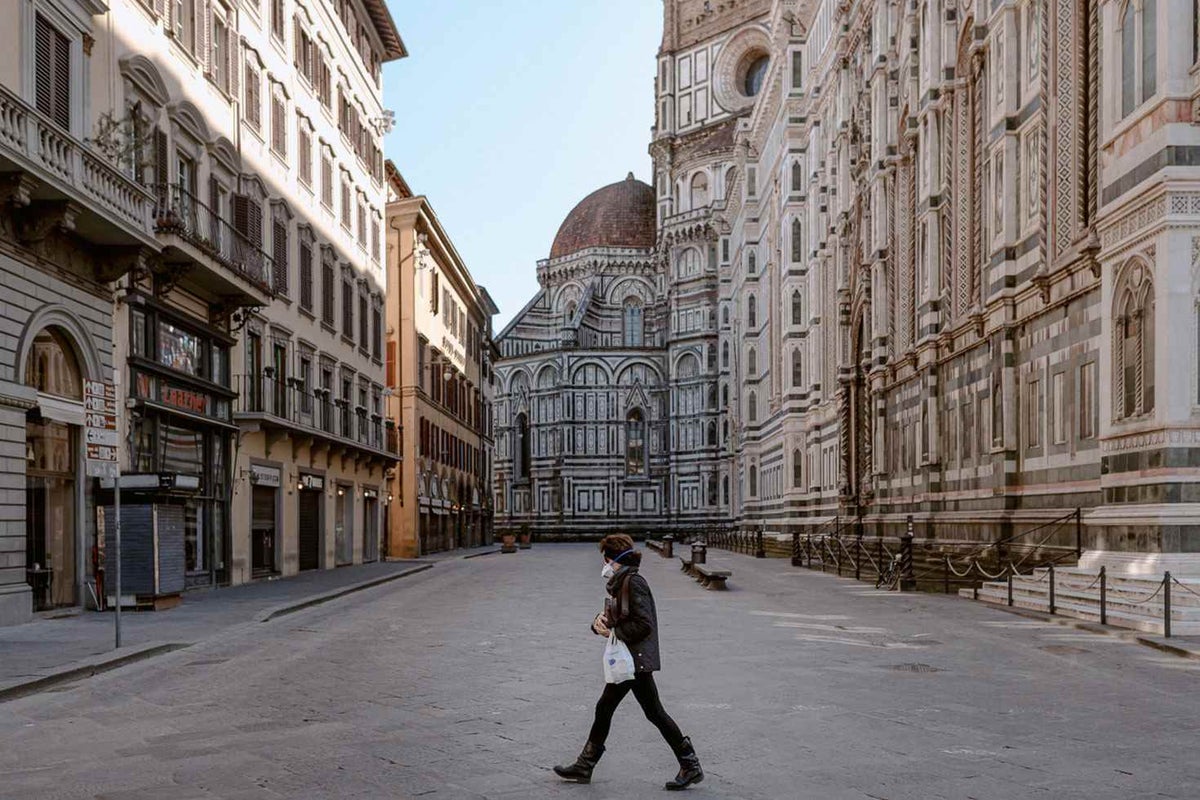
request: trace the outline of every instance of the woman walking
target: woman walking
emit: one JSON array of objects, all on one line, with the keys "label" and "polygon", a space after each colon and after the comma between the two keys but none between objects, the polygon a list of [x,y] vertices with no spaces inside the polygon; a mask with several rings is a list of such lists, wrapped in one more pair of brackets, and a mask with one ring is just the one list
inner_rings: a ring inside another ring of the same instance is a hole
[{"label": "woman walking", "polygon": [[594,768],[603,753],[615,710],[628,693],[632,692],[649,721],[657,727],[676,756],[680,766],[678,774],[664,785],[666,790],[680,790],[703,780],[703,772],[689,738],[683,736],[675,722],[662,707],[653,675],[660,667],[656,609],[648,583],[638,570],[642,554],[634,549],[633,541],[628,535],[609,535],[599,543],[605,564],[601,574],[607,582],[606,610],[594,619],[592,633],[605,637],[613,634],[630,649],[635,667],[635,678],[624,682],[607,684],[596,706],[594,719],[588,739],[578,759],[571,766],[554,766],[554,771],[564,779],[581,783],[589,783]]}]

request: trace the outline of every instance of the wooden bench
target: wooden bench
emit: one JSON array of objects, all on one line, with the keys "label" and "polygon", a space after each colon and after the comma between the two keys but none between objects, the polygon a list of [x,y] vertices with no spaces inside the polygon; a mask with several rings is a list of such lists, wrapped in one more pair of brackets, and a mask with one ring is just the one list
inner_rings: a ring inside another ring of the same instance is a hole
[{"label": "wooden bench", "polygon": [[722,590],[726,588],[725,585],[726,581],[732,574],[730,570],[713,569],[703,564],[693,565],[693,572],[697,577],[703,587],[712,590]]},{"label": "wooden bench", "polygon": [[688,574],[692,574],[693,566],[692,561],[685,556],[681,555],[680,554],[679,559],[681,563],[681,571],[682,571]]},{"label": "wooden bench", "polygon": [[662,542],[655,540],[646,540],[646,546],[651,549],[661,553],[663,546]]}]

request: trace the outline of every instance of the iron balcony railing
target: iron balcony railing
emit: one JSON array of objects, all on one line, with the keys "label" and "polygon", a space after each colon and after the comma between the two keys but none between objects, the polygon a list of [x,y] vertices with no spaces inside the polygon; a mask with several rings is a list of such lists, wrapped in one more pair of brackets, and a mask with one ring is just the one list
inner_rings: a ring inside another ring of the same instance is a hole
[{"label": "iron balcony railing", "polygon": [[399,438],[397,430],[379,415],[371,414],[360,407],[354,407],[339,398],[334,398],[328,390],[307,388],[299,379],[277,377],[272,369],[266,368],[261,375],[244,374],[234,376],[234,388],[238,393],[235,408],[238,413],[264,415],[297,427],[395,455],[399,453]]},{"label": "iron balcony railing", "polygon": [[274,261],[260,246],[252,241],[218,213],[202,202],[186,188],[177,184],[156,184],[153,188],[157,199],[155,215],[155,231],[174,234],[207,253],[223,266],[268,293],[273,289]]}]

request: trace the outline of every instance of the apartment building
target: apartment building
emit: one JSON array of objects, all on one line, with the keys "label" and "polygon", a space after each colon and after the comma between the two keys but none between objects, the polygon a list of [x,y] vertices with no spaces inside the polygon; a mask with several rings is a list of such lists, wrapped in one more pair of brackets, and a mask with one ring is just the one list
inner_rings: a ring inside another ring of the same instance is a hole
[{"label": "apartment building", "polygon": [[94,603],[113,590],[101,580],[111,548],[114,480],[88,478],[83,393],[89,381],[116,383],[124,539],[125,602],[151,600],[199,587],[375,558],[383,513],[382,485],[397,461],[397,445],[384,420],[381,312],[385,293],[381,235],[384,183],[380,136],[389,122],[379,100],[382,63],[405,56],[404,46],[382,1],[271,0],[267,2],[22,0],[8,7],[14,46],[0,56],[0,169],[9,192],[1,246],[11,294],[9,346],[0,368],[5,385],[10,504],[1,535],[0,620],[18,621],[36,607]]}]

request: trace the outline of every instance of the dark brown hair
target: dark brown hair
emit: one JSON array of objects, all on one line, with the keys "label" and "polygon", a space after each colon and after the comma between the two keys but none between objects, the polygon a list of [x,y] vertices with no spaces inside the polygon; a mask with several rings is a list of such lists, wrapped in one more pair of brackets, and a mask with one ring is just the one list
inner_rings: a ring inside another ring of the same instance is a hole
[{"label": "dark brown hair", "polygon": [[599,543],[599,548],[607,558],[612,559],[625,552],[634,549],[634,543],[630,536],[623,534],[612,534],[604,537]]}]

